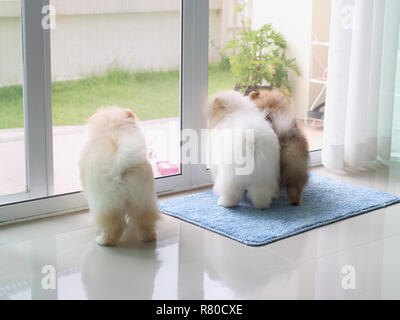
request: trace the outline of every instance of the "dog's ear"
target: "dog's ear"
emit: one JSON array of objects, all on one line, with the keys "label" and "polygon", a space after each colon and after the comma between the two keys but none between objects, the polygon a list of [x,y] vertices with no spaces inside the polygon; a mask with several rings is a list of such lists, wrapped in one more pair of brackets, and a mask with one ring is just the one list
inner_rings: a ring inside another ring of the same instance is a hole
[{"label": "dog's ear", "polygon": [[92,123],[96,115],[97,114],[93,114],[88,120],[88,122],[87,120],[88,124]]},{"label": "dog's ear", "polygon": [[214,113],[215,112],[221,111],[225,109],[225,107],[222,101],[220,100],[222,99],[216,98],[214,101],[214,106],[213,104],[214,109]]},{"label": "dog's ear", "polygon": [[254,100],[255,99],[259,96],[260,93],[257,91],[251,91],[249,95],[250,99]]},{"label": "dog's ear", "polygon": [[136,120],[136,116],[133,111],[132,111],[129,109],[124,109],[124,112],[127,118],[131,118],[135,120]]}]

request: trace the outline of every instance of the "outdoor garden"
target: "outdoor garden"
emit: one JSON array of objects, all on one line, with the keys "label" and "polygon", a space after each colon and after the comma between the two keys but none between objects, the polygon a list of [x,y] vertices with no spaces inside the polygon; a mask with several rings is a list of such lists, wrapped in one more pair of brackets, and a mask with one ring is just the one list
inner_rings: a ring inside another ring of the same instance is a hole
[{"label": "outdoor garden", "polygon": [[[77,80],[52,82],[52,108],[53,126],[83,125],[93,112],[97,109],[104,106],[116,105],[134,110],[141,121],[179,117],[179,70],[161,71],[145,71],[137,72],[125,70],[116,66],[111,66],[102,74],[94,74],[84,75]],[[287,44],[283,36],[275,31],[269,23],[257,30],[253,30],[250,26],[243,23],[243,27],[236,39],[229,41],[221,51],[221,62],[209,66],[209,96],[226,89],[235,88],[244,92],[249,87],[266,86],[272,88],[278,88],[287,95],[291,96],[292,88],[288,78],[289,69],[299,74],[295,59],[289,59],[286,55]],[[0,129],[23,128],[23,94],[21,85],[0,87]]]}]

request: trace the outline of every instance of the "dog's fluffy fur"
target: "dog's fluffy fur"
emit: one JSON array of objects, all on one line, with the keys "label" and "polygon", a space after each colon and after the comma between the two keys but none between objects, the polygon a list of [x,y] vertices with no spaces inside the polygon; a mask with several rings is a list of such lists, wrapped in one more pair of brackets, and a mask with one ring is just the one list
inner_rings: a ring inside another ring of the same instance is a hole
[{"label": "dog's fluffy fur", "polygon": [[82,151],[79,164],[81,181],[87,196],[90,210],[94,217],[95,222],[100,229],[100,233],[96,239],[97,243],[101,245],[115,245],[120,238],[127,224],[134,223],[140,235],[143,240],[152,240],[156,239],[155,224],[159,216],[154,186],[154,178],[152,168],[146,157],[146,149],[144,137],[137,123],[136,115],[130,110],[113,107],[100,109],[88,120],[88,139]]},{"label": "dog's fluffy fur", "polygon": [[[225,207],[232,207],[237,205],[243,198],[247,190],[247,197],[253,204],[256,208],[261,209],[269,208],[273,200],[279,196],[279,143],[277,137],[270,124],[266,123],[263,114],[248,97],[244,97],[239,93],[233,90],[221,92],[209,102],[208,111],[209,128],[211,131],[211,138],[214,131],[229,130],[227,131],[254,129],[254,145],[252,141],[247,141],[245,134],[237,139],[242,140],[237,145],[250,145],[251,150],[254,150],[254,169],[250,175],[236,175],[237,164],[226,164],[221,161],[217,163],[212,164],[211,167],[215,181],[214,188],[215,193],[219,196],[218,204]],[[219,152],[217,151],[212,149],[211,152]]]},{"label": "dog's fluffy fur", "polygon": [[254,91],[249,94],[250,99],[253,100],[260,109],[265,112],[267,118],[272,124],[274,130],[278,136],[281,149],[281,157],[280,161],[281,175],[281,184],[287,188],[289,202],[294,205],[301,205],[303,190],[308,180],[308,164],[309,160],[308,149],[308,143],[304,135],[298,127],[296,123],[295,114],[288,99],[282,93],[277,90],[272,90],[262,89],[258,91]]}]

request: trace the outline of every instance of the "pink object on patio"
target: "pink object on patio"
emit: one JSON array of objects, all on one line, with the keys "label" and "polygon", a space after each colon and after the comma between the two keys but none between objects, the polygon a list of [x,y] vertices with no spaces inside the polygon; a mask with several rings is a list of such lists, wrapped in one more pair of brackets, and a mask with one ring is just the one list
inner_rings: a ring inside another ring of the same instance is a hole
[{"label": "pink object on patio", "polygon": [[156,153],[154,149],[152,148],[147,148],[147,154],[150,159],[153,159],[155,157]]},{"label": "pink object on patio", "polygon": [[323,80],[324,79],[326,82],[328,75],[328,68],[324,68]]},{"label": "pink object on patio", "polygon": [[156,163],[156,166],[161,175],[164,176],[172,175],[180,173],[179,172],[179,167],[174,164],[169,162],[170,161],[160,161]]}]

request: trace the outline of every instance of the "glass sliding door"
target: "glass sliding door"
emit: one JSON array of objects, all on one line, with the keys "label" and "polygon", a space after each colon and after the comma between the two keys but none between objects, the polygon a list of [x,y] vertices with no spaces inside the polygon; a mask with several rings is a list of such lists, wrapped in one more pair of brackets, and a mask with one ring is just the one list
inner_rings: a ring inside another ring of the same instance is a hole
[{"label": "glass sliding door", "polygon": [[400,161],[400,31],[399,33],[398,47],[397,54],[396,77],[395,83],[394,102],[393,125],[392,148],[392,158],[397,161]]},{"label": "glass sliding door", "polygon": [[[244,92],[246,87],[250,86],[254,79],[261,79],[257,85],[267,87],[276,86],[276,82],[284,70],[279,65],[285,65],[285,59],[296,58],[296,62],[300,75],[290,68],[285,69],[288,73],[288,86],[280,87],[290,98],[296,114],[297,123],[307,137],[312,164],[320,163],[320,151],[323,143],[324,113],[324,106],[326,95],[327,64],[329,45],[330,15],[331,0],[309,0],[304,2],[291,0],[284,1],[270,0],[209,0],[209,65],[208,92],[210,96],[219,91],[236,88]],[[273,37],[261,40],[255,36],[255,32],[270,24],[272,30],[282,35],[286,41],[287,46],[284,51],[284,55],[272,57],[276,48],[272,45]],[[257,55],[265,55],[270,51],[271,61],[264,58],[256,59]],[[257,54],[255,48],[262,48]],[[243,47],[246,43],[248,51]]]},{"label": "glass sliding door", "polygon": [[4,204],[48,196],[52,181],[52,175],[49,170],[52,165],[52,153],[49,141],[51,128],[49,121],[52,115],[48,111],[46,72],[48,66],[45,51],[48,43],[46,39],[47,33],[41,26],[42,14],[40,10],[33,10],[37,7],[41,8],[43,3],[39,1],[1,1],[3,16],[0,23],[3,23],[1,43],[7,50],[1,50],[2,58],[8,66],[2,71],[3,83],[1,90],[1,123],[3,136],[2,157],[2,169],[1,176],[7,178],[1,181],[7,185],[0,198],[0,204]]},{"label": "glass sliding door", "polygon": [[52,174],[51,117],[50,106],[48,96],[50,86],[48,81],[49,63],[49,50],[48,31],[42,27],[42,7],[46,5],[46,1],[32,0],[13,1],[0,1],[0,7],[2,14],[0,21],[2,25],[1,31],[0,46],[8,49],[1,51],[1,60],[5,60],[7,66],[1,74],[3,78],[0,90],[2,145],[1,183],[5,184],[5,189],[0,196],[0,223],[14,221],[30,215],[29,210],[19,210],[9,204],[20,204],[29,200],[43,198],[52,193]]},{"label": "glass sliding door", "polygon": [[[201,161],[183,161],[181,148],[195,132],[194,140],[199,139],[201,129],[206,127],[202,109],[207,101],[208,23],[203,17],[208,14],[208,1],[184,0],[154,1],[150,3],[139,0],[119,1],[115,0],[93,4],[79,1],[47,0],[22,0],[18,1],[5,1],[7,5],[0,8],[4,15],[15,15],[10,18],[3,18],[0,14],[0,23],[14,23],[14,29],[18,29],[18,13],[21,12],[20,46],[13,45],[14,53],[0,54],[0,66],[7,65],[9,76],[6,80],[0,78],[0,102],[1,110],[0,147],[7,155],[1,162],[0,224],[84,209],[88,207],[80,186],[77,164],[84,137],[86,121],[98,108],[116,105],[134,110],[140,120],[148,145],[147,153],[152,163],[156,180],[156,189],[158,194],[185,190],[210,184],[210,175]],[[6,141],[16,140],[13,149],[4,143],[7,130],[16,131],[15,138]],[[4,37],[3,27],[0,32],[0,46],[9,45],[10,39]],[[8,182],[3,182],[3,176],[10,180],[15,177],[15,188]],[[18,32],[14,30],[13,42],[18,41]],[[10,3],[14,4],[16,9],[10,12]]]},{"label": "glass sliding door", "polygon": [[225,51],[225,48],[231,40],[237,40],[242,26],[242,21],[246,20],[246,12],[239,12],[239,5],[249,6],[248,3],[236,1],[229,1],[209,0],[209,56],[208,79],[208,94],[210,98],[220,91],[234,89],[237,81],[234,74],[231,69],[230,61],[230,57],[233,52],[231,49]]},{"label": "glass sliding door", "polygon": [[16,0],[10,1],[0,0],[0,203],[7,201],[10,195],[27,192],[24,121],[23,104],[23,65],[22,48],[21,11],[20,1]]},{"label": "glass sliding door", "polygon": [[181,123],[180,84],[181,40],[181,0],[168,1],[168,7],[161,1],[146,2],[133,0],[127,1],[110,1],[98,3],[75,0],[64,1],[50,0],[50,5],[54,8],[53,25],[51,32],[52,105],[53,121],[54,193],[61,194],[81,190],[78,169],[79,153],[83,146],[87,120],[97,109],[109,106],[117,106],[131,109],[138,117],[147,142],[147,152],[153,167],[154,175],[159,178],[180,174],[180,129]]}]

